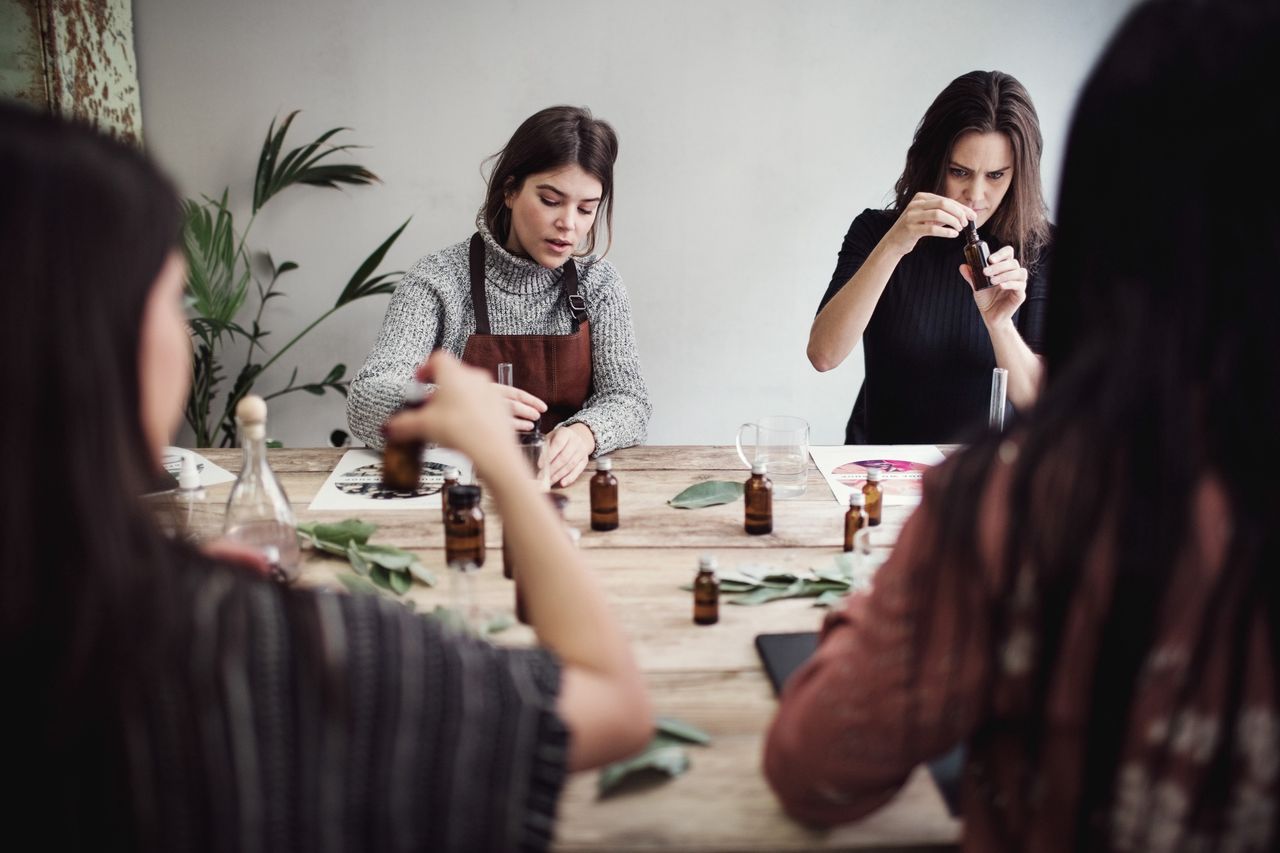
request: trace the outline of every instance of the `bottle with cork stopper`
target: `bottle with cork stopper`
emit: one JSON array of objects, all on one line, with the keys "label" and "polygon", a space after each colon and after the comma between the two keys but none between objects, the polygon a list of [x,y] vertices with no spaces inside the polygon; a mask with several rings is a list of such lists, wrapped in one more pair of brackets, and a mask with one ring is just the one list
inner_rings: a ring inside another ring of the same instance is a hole
[{"label": "bottle with cork stopper", "polygon": [[296,531],[296,519],[284,490],[269,465],[266,446],[267,405],[261,397],[249,394],[236,407],[236,418],[243,450],[242,468],[228,498],[223,530],[227,538],[260,551],[269,563],[271,577],[282,582],[293,582],[299,573],[300,553]]},{"label": "bottle with cork stopper", "polygon": [[699,558],[698,571],[693,584],[693,622],[699,625],[709,625],[718,623],[719,581],[716,575],[716,561],[713,556],[704,555]]},{"label": "bottle with cork stopper", "polygon": [[591,530],[597,531],[609,531],[619,527],[618,503],[618,480],[612,473],[611,457],[605,456],[597,459],[596,472],[589,482]]},{"label": "bottle with cork stopper", "polygon": [[843,551],[848,552],[854,551],[854,535],[862,528],[868,526],[869,521],[865,509],[865,497],[861,490],[852,489],[849,496],[849,508],[845,515],[844,524],[844,532]]},{"label": "bottle with cork stopper", "polygon": [[878,526],[881,522],[883,499],[883,490],[881,485],[882,471],[877,468],[869,468],[866,473],[866,481],[862,490],[865,501],[865,509],[869,526]]},{"label": "bottle with cork stopper", "polygon": [[767,475],[766,463],[758,461],[752,465],[750,478],[744,484],[744,497],[745,511],[744,528],[746,533],[754,535],[768,534],[773,530],[772,499],[773,486]]},{"label": "bottle with cork stopper", "polygon": [[[407,492],[416,490],[419,486],[425,442],[418,439],[396,440],[387,439],[383,455],[382,487],[389,490]],[[426,387],[421,383],[412,381],[406,384],[403,394],[404,399],[399,411],[421,407],[427,399]]]}]

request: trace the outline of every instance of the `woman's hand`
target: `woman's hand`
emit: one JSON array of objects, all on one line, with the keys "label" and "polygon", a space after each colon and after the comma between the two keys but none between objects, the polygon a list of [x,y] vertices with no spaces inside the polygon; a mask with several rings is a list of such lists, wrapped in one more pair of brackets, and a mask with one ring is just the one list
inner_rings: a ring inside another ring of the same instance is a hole
[{"label": "woman's hand", "polygon": [[912,252],[920,238],[930,236],[956,238],[967,222],[976,219],[976,213],[971,209],[947,197],[924,192],[916,193],[882,240],[882,244],[893,249],[900,257]]},{"label": "woman's hand", "polygon": [[518,431],[531,431],[542,414],[548,409],[546,403],[535,396],[515,387],[496,384],[497,388],[503,397],[507,399],[511,412],[512,427]]},{"label": "woman's hand", "polygon": [[[988,265],[983,272],[992,280],[993,286],[979,290],[975,288],[974,299],[988,328],[1011,321],[1013,313],[1025,302],[1028,272],[1017,260],[1012,246],[1005,246],[990,256]],[[974,275],[968,264],[961,264],[960,272],[970,286],[974,288]]]},{"label": "woman's hand", "polygon": [[266,556],[260,549],[223,537],[200,543],[200,550],[208,556],[218,561],[238,565],[264,577],[270,576],[271,568]]},{"label": "woman's hand", "polygon": [[595,448],[594,435],[586,424],[580,422],[564,427],[558,427],[550,433],[545,457],[551,485],[570,486],[584,470],[591,454]]},{"label": "woman's hand", "polygon": [[518,459],[512,426],[512,408],[497,384],[493,383],[486,371],[464,365],[447,352],[438,349],[418,368],[417,375],[421,381],[434,383],[437,387],[424,405],[397,413],[386,422],[385,432],[388,439],[432,441],[459,450],[485,469],[517,464],[511,460]]}]

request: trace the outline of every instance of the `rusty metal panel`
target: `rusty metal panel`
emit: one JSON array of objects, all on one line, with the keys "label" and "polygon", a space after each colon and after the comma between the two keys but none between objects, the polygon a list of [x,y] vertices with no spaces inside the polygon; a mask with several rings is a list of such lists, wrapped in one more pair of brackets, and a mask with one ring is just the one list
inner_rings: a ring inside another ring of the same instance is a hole
[{"label": "rusty metal panel", "polygon": [[[141,115],[134,45],[131,0],[16,0],[0,0],[0,23],[14,23],[16,47],[12,63],[6,58],[0,67],[18,66],[11,77],[0,78],[4,93],[47,107],[57,114],[87,120],[108,131],[141,141]],[[7,54],[10,35],[5,33],[3,45]],[[40,88],[44,90],[43,102],[38,97]]]},{"label": "rusty metal panel", "polygon": [[43,40],[38,4],[32,0],[0,0],[0,96],[24,101],[41,109],[49,109],[49,100],[46,81]]}]

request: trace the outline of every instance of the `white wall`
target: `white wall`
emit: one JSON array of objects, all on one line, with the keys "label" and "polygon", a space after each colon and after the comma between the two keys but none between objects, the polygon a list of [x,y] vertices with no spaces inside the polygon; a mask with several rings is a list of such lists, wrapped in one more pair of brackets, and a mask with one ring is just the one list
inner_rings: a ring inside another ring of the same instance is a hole
[{"label": "white wall", "polygon": [[[329,305],[360,260],[403,219],[414,216],[385,268],[406,269],[417,257],[468,236],[483,193],[479,161],[500,148],[523,117],[555,102],[585,105],[614,124],[620,137],[613,259],[630,288],[644,367],[655,403],[650,443],[727,443],[739,422],[767,413],[800,414],[811,421],[815,443],[838,443],[863,372],[860,348],[837,370],[819,376],[804,357],[808,328],[850,221],[861,209],[886,203],[917,121],[938,91],[955,76],[976,68],[1006,70],[1032,92],[1045,133],[1044,181],[1053,204],[1067,123],[1078,86],[1130,0],[942,2],[938,0],[714,0],[615,0],[569,5],[531,0],[349,2],[345,0],[133,0],[146,141],[188,194],[214,193],[229,184],[242,209],[248,202],[258,147],[270,119],[300,107],[295,145],[334,125],[354,127],[345,139],[370,146],[358,155],[385,183],[342,193],[308,188],[292,189],[269,206],[254,227],[254,244],[303,265],[266,317],[277,345]],[[345,309],[318,329],[258,387],[271,391],[296,363],[308,377],[341,360],[354,374],[374,339],[387,297],[377,297]],[[330,429],[346,426],[341,399],[297,394],[275,407],[272,432],[291,446],[324,445]]]}]

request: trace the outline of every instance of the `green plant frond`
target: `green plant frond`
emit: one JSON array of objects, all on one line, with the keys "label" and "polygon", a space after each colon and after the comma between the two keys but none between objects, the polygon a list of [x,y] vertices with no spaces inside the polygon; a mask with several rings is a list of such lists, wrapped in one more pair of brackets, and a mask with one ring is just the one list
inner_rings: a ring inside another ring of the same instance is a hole
[{"label": "green plant frond", "polygon": [[336,189],[340,184],[365,185],[379,181],[378,177],[366,168],[355,164],[333,164],[320,166],[310,166],[298,171],[289,182]]},{"label": "green plant frond", "polygon": [[346,285],[335,304],[335,309],[361,298],[379,293],[389,293],[394,287],[388,283],[389,279],[398,278],[402,273],[389,273],[373,278],[369,278],[411,220],[411,216],[365,259]]},{"label": "green plant frond", "polygon": [[295,109],[284,119],[277,132],[274,118],[270,126],[260,154],[255,179],[253,210],[255,214],[273,193],[270,189],[271,180],[276,168],[276,162],[286,134],[293,121],[300,111]]},{"label": "green plant frond", "polygon": [[245,300],[252,274],[238,247],[233,217],[227,206],[227,195],[225,191],[219,200],[208,200],[203,204],[188,200],[183,202],[184,224],[182,238],[184,254],[187,262],[187,290],[192,299],[192,308],[199,317],[220,328],[229,328]]}]

